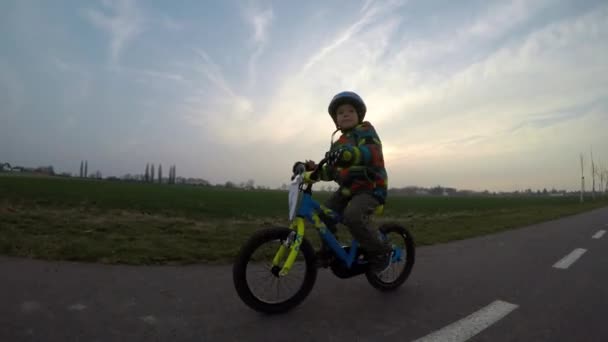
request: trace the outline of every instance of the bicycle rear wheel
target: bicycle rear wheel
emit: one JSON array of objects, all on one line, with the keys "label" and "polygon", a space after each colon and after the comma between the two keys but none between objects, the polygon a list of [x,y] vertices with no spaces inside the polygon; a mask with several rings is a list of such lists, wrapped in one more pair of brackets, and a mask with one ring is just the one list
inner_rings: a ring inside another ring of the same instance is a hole
[{"label": "bicycle rear wheel", "polygon": [[366,276],[370,284],[381,291],[391,291],[396,289],[402,285],[407,279],[411,272],[415,262],[415,245],[412,234],[404,227],[395,223],[383,224],[379,229],[383,236],[392,246],[395,253],[391,264],[388,269],[380,274],[376,274],[370,271],[366,271]]},{"label": "bicycle rear wheel", "polygon": [[277,227],[262,230],[255,233],[248,239],[239,252],[233,266],[233,280],[236,291],[245,304],[257,311],[268,313],[280,313],[288,311],[302,302],[311,291],[316,280],[317,272],[314,250],[310,242],[304,239],[300,246],[300,251],[296,260],[289,273],[280,277],[279,272],[285,260],[281,260],[279,266],[272,266],[272,260],[279,248],[287,239],[292,230],[288,228]]}]

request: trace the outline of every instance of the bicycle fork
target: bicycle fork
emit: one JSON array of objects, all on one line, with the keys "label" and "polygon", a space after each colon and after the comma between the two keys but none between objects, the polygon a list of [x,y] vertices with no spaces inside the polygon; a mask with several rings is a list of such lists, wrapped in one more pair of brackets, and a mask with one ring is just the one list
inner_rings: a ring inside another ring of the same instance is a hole
[{"label": "bicycle fork", "polygon": [[279,267],[281,262],[287,253],[287,258],[280,271],[278,276],[284,276],[288,274],[294,263],[298,255],[303,238],[305,227],[303,217],[296,217],[291,226],[292,232],[288,236],[286,240],[282,243],[274,257],[272,263],[273,267]]}]

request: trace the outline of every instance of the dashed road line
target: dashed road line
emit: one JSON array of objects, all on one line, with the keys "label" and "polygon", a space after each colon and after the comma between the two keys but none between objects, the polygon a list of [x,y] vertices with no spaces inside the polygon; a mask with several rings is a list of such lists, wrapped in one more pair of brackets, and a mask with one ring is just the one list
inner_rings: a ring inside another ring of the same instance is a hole
[{"label": "dashed road line", "polygon": [[468,316],[428,335],[414,341],[415,342],[430,342],[441,341],[462,342],[466,341],[506,316],[518,307],[518,305],[513,304],[499,300],[496,300],[491,304]]},{"label": "dashed road line", "polygon": [[68,310],[73,311],[82,311],[86,309],[87,307],[86,305],[79,303],[72,305],[68,307]]},{"label": "dashed road line", "polygon": [[581,248],[577,248],[569,254],[563,258],[553,265],[554,268],[563,269],[567,269],[582,256],[587,250]]},{"label": "dashed road line", "polygon": [[598,231],[594,236],[593,234],[593,239],[600,239],[606,232],[605,230],[602,230]]},{"label": "dashed road line", "polygon": [[140,317],[141,320],[146,323],[150,325],[156,325],[157,321],[158,321],[156,317],[152,315],[148,315],[146,316]]}]

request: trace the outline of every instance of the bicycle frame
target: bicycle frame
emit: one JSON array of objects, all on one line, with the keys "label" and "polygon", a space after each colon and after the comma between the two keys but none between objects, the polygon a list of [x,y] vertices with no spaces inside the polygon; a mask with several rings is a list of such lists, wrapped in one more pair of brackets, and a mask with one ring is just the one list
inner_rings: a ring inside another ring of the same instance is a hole
[{"label": "bicycle frame", "polygon": [[[303,240],[305,231],[305,219],[313,224],[326,244],[332,249],[336,256],[344,262],[347,268],[351,268],[355,261],[359,244],[354,238],[347,254],[342,246],[328,228],[321,220],[318,213],[322,212],[330,217],[336,222],[340,222],[341,218],[339,214],[328,208],[320,204],[312,198],[310,187],[303,191],[299,190],[302,176],[298,175],[292,186],[298,186],[298,191],[302,193],[301,199],[295,217],[293,210],[296,206],[296,203],[291,203],[292,211],[290,215],[292,221],[290,228],[294,231],[280,247],[273,259],[273,265],[278,267],[287,252],[289,253],[285,262],[279,273],[282,276],[287,275],[293,265],[298,254],[300,246]],[[295,200],[291,198],[294,194],[290,194],[290,201]]]}]

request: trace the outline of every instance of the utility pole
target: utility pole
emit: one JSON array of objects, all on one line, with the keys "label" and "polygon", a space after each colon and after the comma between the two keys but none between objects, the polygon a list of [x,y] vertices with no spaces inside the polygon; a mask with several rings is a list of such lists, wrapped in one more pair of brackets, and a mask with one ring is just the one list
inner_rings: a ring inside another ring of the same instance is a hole
[{"label": "utility pole", "polygon": [[606,182],[604,189],[604,193],[605,195],[608,191],[608,171],[606,170],[604,170]]},{"label": "utility pole", "polygon": [[581,187],[580,198],[580,202],[583,203],[584,201],[584,165],[583,154],[580,154],[581,168]]},{"label": "utility pole", "polygon": [[591,155],[592,181],[592,199],[595,200],[595,166],[593,158],[592,147],[591,148]]},{"label": "utility pole", "polygon": [[599,186],[598,188],[598,192],[600,196],[603,195],[604,183],[604,173],[605,175],[604,169],[602,164],[600,162],[600,164],[598,167],[597,172],[596,172],[600,180]]}]

